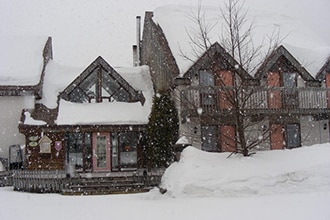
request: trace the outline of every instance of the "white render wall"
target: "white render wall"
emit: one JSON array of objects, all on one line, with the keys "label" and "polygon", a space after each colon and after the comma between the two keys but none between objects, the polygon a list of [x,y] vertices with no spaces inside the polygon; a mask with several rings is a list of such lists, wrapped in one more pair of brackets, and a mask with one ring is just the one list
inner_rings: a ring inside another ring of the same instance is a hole
[{"label": "white render wall", "polygon": [[305,117],[301,117],[300,123],[301,129],[301,136],[302,146],[307,146],[315,144],[325,143],[330,142],[329,137],[329,121],[327,120],[314,121],[311,116],[303,116]]},{"label": "white render wall", "polygon": [[25,139],[24,135],[20,134],[18,130],[18,127],[22,111],[22,109],[26,108],[30,108],[30,109],[34,107],[34,96],[0,96],[0,113],[1,111],[0,118],[0,157],[8,158],[8,146],[15,144],[25,145]]},{"label": "white render wall", "polygon": [[[181,116],[181,99],[180,95],[183,88],[184,90],[185,86],[177,86],[175,90],[173,91],[172,96],[175,102],[179,117],[179,138],[185,136],[190,144],[195,147],[199,149],[201,149],[201,131],[200,122],[199,118],[187,118],[183,119]],[[185,121],[184,123],[182,122]]]},{"label": "white render wall", "polygon": [[270,150],[270,136],[268,132],[267,131],[265,135],[263,135],[263,128],[265,131],[269,130],[269,120],[266,119],[254,124],[254,123],[246,129],[245,134],[248,143],[249,142],[253,142],[259,139],[263,140],[260,144],[255,147],[252,151],[263,150]]}]

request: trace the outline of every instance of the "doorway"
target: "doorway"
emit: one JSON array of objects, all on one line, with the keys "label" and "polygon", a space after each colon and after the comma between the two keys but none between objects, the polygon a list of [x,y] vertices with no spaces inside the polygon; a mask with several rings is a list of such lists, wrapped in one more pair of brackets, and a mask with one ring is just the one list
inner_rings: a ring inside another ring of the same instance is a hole
[{"label": "doorway", "polygon": [[97,172],[98,171],[109,171],[111,166],[110,165],[110,133],[105,132],[101,133],[97,132],[93,134],[93,170]]}]

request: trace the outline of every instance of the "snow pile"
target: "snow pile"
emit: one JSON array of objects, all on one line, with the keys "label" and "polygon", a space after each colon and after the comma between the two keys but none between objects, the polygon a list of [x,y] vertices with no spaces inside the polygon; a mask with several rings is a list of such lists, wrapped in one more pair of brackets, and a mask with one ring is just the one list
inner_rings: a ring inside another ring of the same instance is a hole
[{"label": "snow pile", "polygon": [[[32,219],[36,220],[81,219],[120,219],[124,220],[139,219],[149,220],[153,219],[164,220],[200,219],[217,220],[221,219],[230,220],[254,220],[265,219],[270,220],[287,219],[312,220],[330,220],[330,162],[329,158],[330,152],[330,144],[325,144],[291,150],[259,152],[249,158],[233,156],[227,159],[228,153],[211,153],[203,152],[191,147],[184,150],[182,160],[168,168],[163,178],[163,187],[167,187],[168,193],[162,195],[157,188],[148,193],[121,195],[95,196],[63,196],[55,194],[36,194],[16,192],[9,187],[0,187],[0,219]],[[18,206],[20,211],[16,211]]]},{"label": "snow pile", "polygon": [[179,138],[179,140],[174,144],[183,144],[181,145],[189,144],[189,142],[186,136],[183,136]]},{"label": "snow pile", "polygon": [[34,125],[44,125],[47,123],[41,120],[36,120],[31,117],[31,113],[29,112],[24,112],[25,119],[24,122],[25,124]]},{"label": "snow pile", "polygon": [[0,35],[0,58],[0,85],[35,85],[39,83],[42,71],[43,65],[43,50],[45,46],[46,42],[48,38],[41,36],[16,36]]},{"label": "snow pile", "polygon": [[192,147],[188,147],[182,152],[182,156],[180,161],[171,165],[166,171],[163,177],[161,187],[166,188],[169,196],[176,197],[233,197],[280,194],[302,193],[320,191],[330,191],[330,144],[323,144],[291,150],[271,151],[262,151],[250,157],[243,157],[239,155],[233,155],[227,159],[229,153],[212,153],[204,152]]}]

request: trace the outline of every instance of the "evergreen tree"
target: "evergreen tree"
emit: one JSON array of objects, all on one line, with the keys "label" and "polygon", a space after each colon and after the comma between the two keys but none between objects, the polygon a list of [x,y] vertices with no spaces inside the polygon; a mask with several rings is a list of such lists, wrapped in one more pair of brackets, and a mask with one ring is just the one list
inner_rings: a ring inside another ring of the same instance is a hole
[{"label": "evergreen tree", "polygon": [[158,93],[154,96],[152,109],[149,118],[149,122],[147,126],[147,155],[149,166],[153,168],[168,167],[170,163],[174,161],[174,153],[173,146],[178,138],[179,122],[177,109],[169,94],[170,93],[162,92]]}]

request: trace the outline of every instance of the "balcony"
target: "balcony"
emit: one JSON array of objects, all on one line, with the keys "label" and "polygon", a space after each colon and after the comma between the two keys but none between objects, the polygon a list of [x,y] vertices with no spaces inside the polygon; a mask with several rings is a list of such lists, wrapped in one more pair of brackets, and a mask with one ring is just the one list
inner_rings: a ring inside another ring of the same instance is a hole
[{"label": "balcony", "polygon": [[[288,89],[281,87],[266,88],[266,87],[239,89],[237,93],[233,88],[215,87],[207,87],[197,86],[184,89],[181,93],[181,111],[182,116],[198,117],[203,115],[222,116],[226,116],[232,114],[235,106],[238,105],[240,110],[249,115],[286,114],[313,115],[328,114],[330,111],[327,97],[330,96],[330,90],[325,88],[313,87]],[[238,93],[236,96],[238,101],[234,101],[234,94]]]}]

